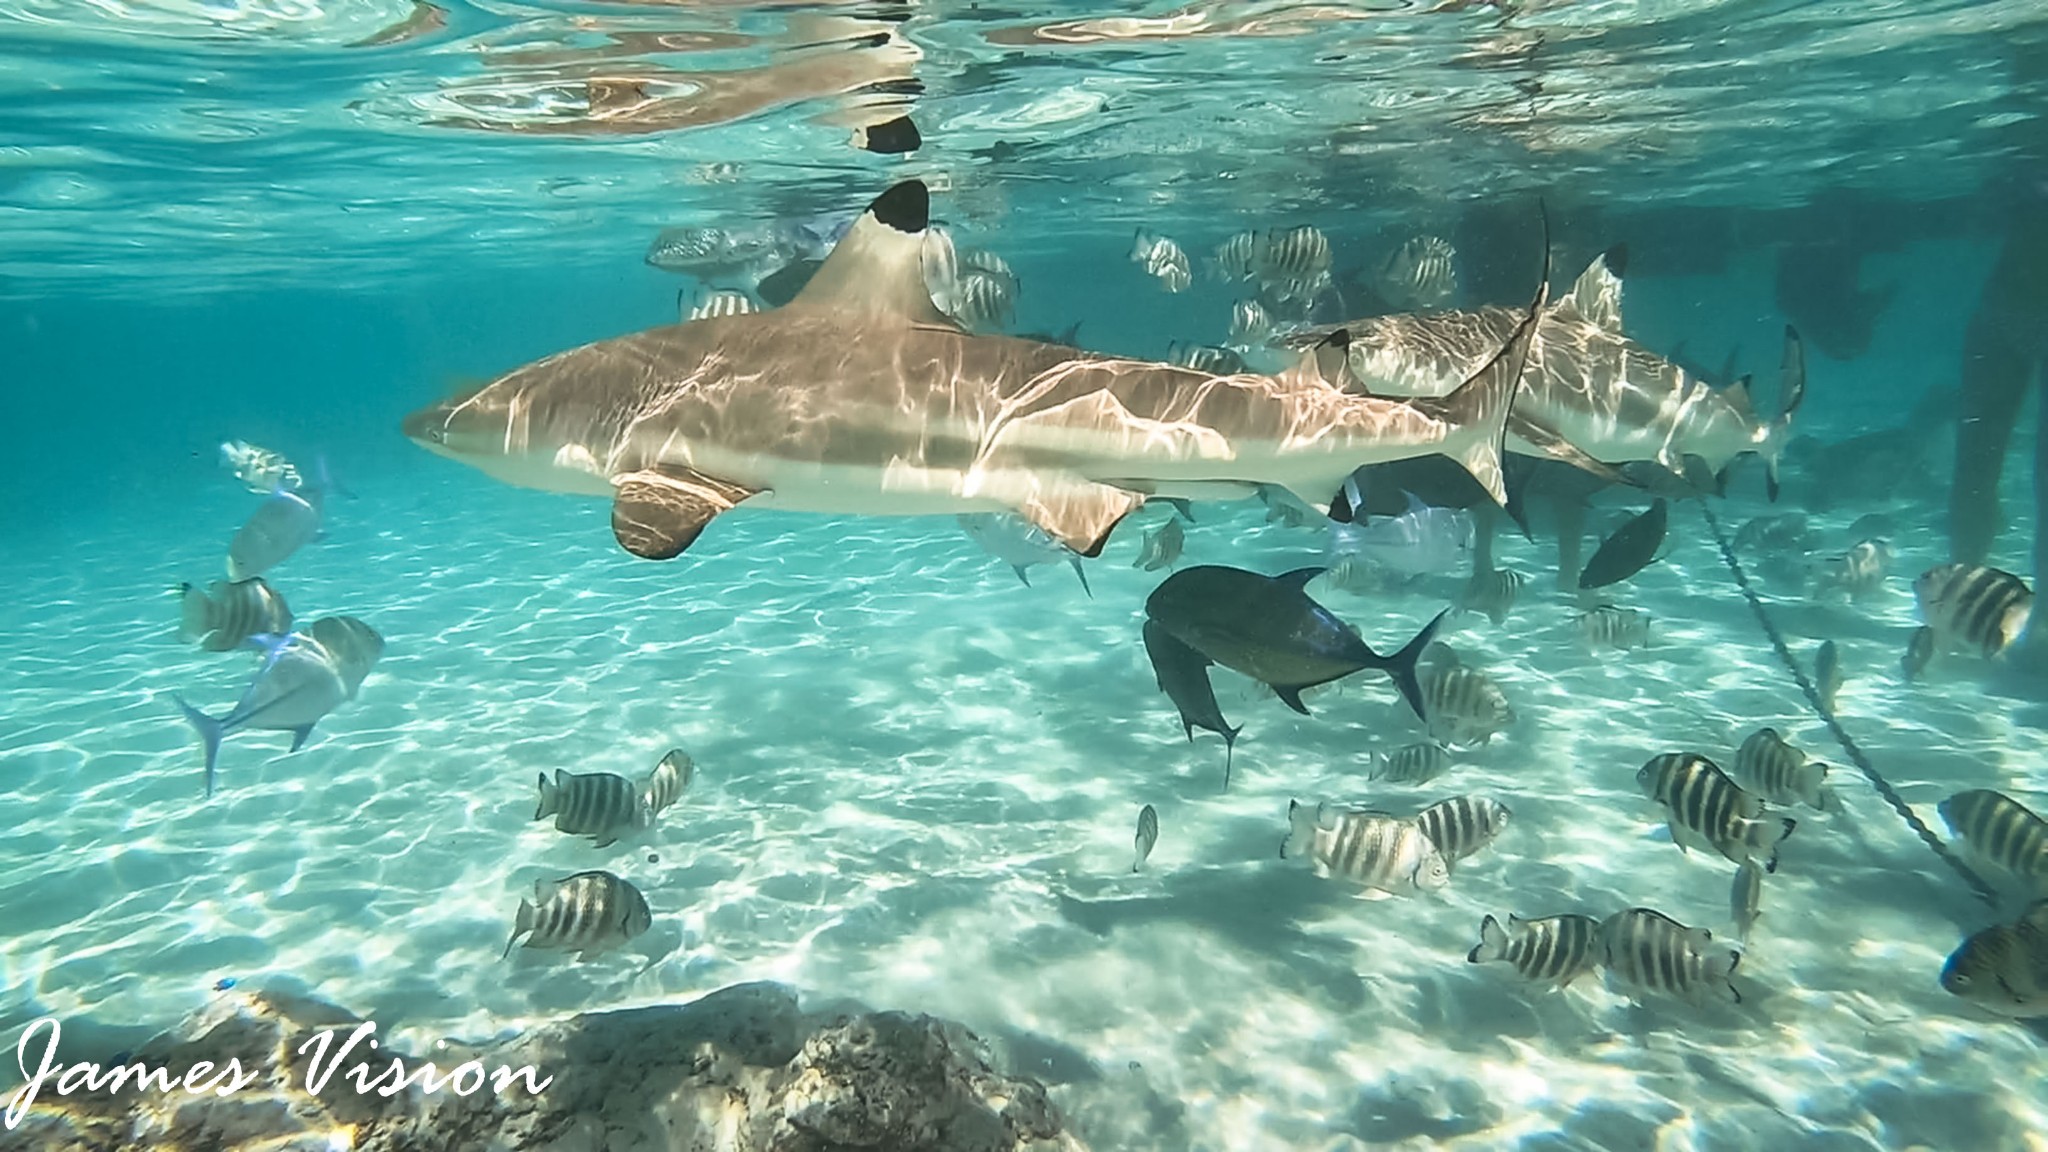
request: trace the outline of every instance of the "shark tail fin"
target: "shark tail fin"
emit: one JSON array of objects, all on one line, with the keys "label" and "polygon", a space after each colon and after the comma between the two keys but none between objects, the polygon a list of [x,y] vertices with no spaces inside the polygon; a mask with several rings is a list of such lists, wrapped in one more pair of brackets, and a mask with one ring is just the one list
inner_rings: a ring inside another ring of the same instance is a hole
[{"label": "shark tail fin", "polygon": [[1503,469],[1509,417],[1548,301],[1551,266],[1548,209],[1542,211],[1542,271],[1535,295],[1522,321],[1495,357],[1473,377],[1439,401],[1417,401],[1417,406],[1453,426],[1445,441],[1445,454],[1454,457],[1478,481],[1497,505],[1506,506],[1505,478]]},{"label": "shark tail fin", "polygon": [[1795,328],[1788,324],[1785,328],[1781,366],[1780,413],[1768,430],[1761,451],[1766,467],[1767,494],[1772,503],[1777,500],[1780,491],[1779,468],[1784,448],[1790,437],[1791,424],[1803,402],[1806,390],[1806,374],[1802,340]]},{"label": "shark tail fin", "polygon": [[225,734],[225,723],[208,716],[187,704],[181,697],[174,696],[173,700],[177,703],[187,721],[198,733],[204,746],[205,762],[205,795],[210,799],[215,787],[217,758],[221,742]]}]

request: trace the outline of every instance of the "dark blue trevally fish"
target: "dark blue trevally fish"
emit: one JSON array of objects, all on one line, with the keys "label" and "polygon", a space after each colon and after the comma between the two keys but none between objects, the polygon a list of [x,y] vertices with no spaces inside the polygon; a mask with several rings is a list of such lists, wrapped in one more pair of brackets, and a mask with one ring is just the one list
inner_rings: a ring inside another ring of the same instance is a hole
[{"label": "dark blue trevally fish", "polygon": [[1224,787],[1229,783],[1235,740],[1243,726],[1231,727],[1220,712],[1207,671],[1211,660],[1173,637],[1157,620],[1147,620],[1142,629],[1142,637],[1160,689],[1166,693],[1178,712],[1188,739],[1192,741],[1192,731],[1197,726],[1220,734],[1226,742],[1226,769]]},{"label": "dark blue trevally fish", "polygon": [[1299,692],[1371,668],[1385,670],[1418,716],[1424,715],[1422,692],[1415,672],[1418,658],[1434,636],[1448,610],[1441,612],[1396,654],[1386,657],[1374,651],[1353,629],[1305,593],[1306,582],[1325,571],[1319,567],[1300,569],[1275,577],[1227,566],[1203,565],[1182,570],[1161,583],[1147,600],[1146,614],[1169,635],[1209,659],[1270,686],[1287,706],[1307,716]]},{"label": "dark blue trevally fish", "polygon": [[259,668],[234,708],[223,717],[210,717],[173,695],[185,718],[199,734],[204,745],[206,796],[213,795],[220,744],[226,736],[243,729],[293,732],[292,752],[303,746],[315,724],[343,702],[352,698],[382,653],[385,642],[371,627],[352,617],[324,617],[302,632],[251,637],[250,644],[263,652]]}]

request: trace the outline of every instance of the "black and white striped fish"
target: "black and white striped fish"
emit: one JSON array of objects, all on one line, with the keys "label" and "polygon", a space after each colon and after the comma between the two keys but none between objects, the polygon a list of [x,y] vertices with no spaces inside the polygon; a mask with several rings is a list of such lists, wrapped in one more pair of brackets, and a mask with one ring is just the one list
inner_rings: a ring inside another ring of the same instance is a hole
[{"label": "black and white striped fish", "polygon": [[629,882],[604,870],[581,872],[556,881],[536,880],[533,901],[522,899],[515,918],[515,928],[502,955],[508,956],[514,944],[526,934],[525,947],[531,949],[577,951],[579,960],[588,960],[631,941],[651,928],[652,914],[642,893]]},{"label": "black and white striped fish", "polygon": [[1134,844],[1136,857],[1132,869],[1133,873],[1139,872],[1156,845],[1159,833],[1158,817],[1153,805],[1145,803],[1138,814]]},{"label": "black and white striped fish", "polygon": [[641,794],[650,816],[658,815],[674,804],[689,786],[694,774],[694,761],[687,752],[679,748],[668,751],[651,773]]},{"label": "black and white striped fish", "polygon": [[1929,569],[1916,580],[1914,588],[1923,621],[1934,629],[1939,646],[1967,646],[1987,657],[1997,656],[2023,635],[2030,619],[2033,595],[2024,582],[2010,573],[1987,567],[1950,563]]},{"label": "black and white striped fish", "polygon": [[1476,572],[1469,578],[1460,594],[1457,606],[1461,611],[1482,613],[1497,627],[1505,621],[1527,579],[1526,575],[1511,569],[1498,569],[1482,572]]},{"label": "black and white striped fish", "polygon": [[1562,988],[1602,963],[1601,924],[1589,916],[1567,914],[1531,920],[1510,916],[1505,929],[1490,915],[1485,916],[1480,927],[1481,942],[1467,953],[1469,963],[1505,962],[1511,965],[1522,978],[1536,984]]},{"label": "black and white striped fish", "polygon": [[1330,245],[1326,235],[1314,226],[1304,225],[1290,229],[1267,231],[1253,254],[1253,275],[1264,284],[1271,286],[1308,284],[1327,276],[1332,266]]},{"label": "black and white striped fish", "polygon": [[617,841],[622,835],[652,825],[653,815],[646,797],[630,780],[612,773],[571,773],[557,769],[552,783],[543,772],[538,779],[539,796],[534,821],[554,814],[556,829],[567,834],[593,836],[596,847],[605,847]]},{"label": "black and white striped fish", "polygon": [[744,292],[732,289],[715,289],[705,293],[692,302],[686,304],[687,298],[684,291],[678,291],[679,309],[683,309],[682,318],[684,322],[749,314],[760,311],[759,307],[751,297]]},{"label": "black and white striped fish", "polygon": [[1852,599],[1863,599],[1882,590],[1892,557],[1892,548],[1881,540],[1865,540],[1858,543],[1841,556],[1824,559],[1815,566],[1812,579],[1814,593],[1841,593]]},{"label": "black and white striped fish", "polygon": [[1259,233],[1252,231],[1242,231],[1228,238],[1214,250],[1209,267],[1216,278],[1228,282],[1243,281],[1252,278],[1260,243]]},{"label": "black and white striped fish", "polygon": [[1463,795],[1445,799],[1423,810],[1414,820],[1451,866],[1490,844],[1510,824],[1511,812],[1504,806],[1486,797]]},{"label": "black and white striped fish", "polygon": [[283,598],[259,576],[236,582],[215,581],[206,592],[188,583],[177,586],[181,610],[180,639],[216,653],[240,647],[253,636],[287,636],[294,618]]},{"label": "black and white striped fish", "polygon": [[1170,239],[1140,228],[1135,234],[1131,257],[1149,275],[1159,279],[1169,293],[1184,292],[1192,283],[1191,266],[1185,253],[1177,243]]},{"label": "black and white striped fish", "polygon": [[1368,779],[1398,784],[1422,784],[1434,779],[1448,769],[1450,762],[1448,754],[1439,744],[1424,741],[1412,744],[1387,752],[1375,753]]},{"label": "black and white striped fish", "polygon": [[1742,1000],[1731,979],[1742,955],[1735,950],[1712,947],[1712,934],[1706,929],[1688,927],[1652,909],[1638,907],[1615,914],[1601,924],[1602,960],[1608,971],[1635,988],[1665,993],[1698,1004],[1710,989],[1723,989],[1736,1004]]},{"label": "black and white striped fish", "polygon": [[1997,791],[1979,789],[1959,792],[1942,801],[1938,810],[1954,835],[1963,841],[1973,856],[2030,881],[2048,880],[2048,822],[2019,802]]},{"label": "black and white striped fish", "polygon": [[964,265],[959,271],[954,284],[949,313],[964,327],[972,331],[987,331],[1007,327],[1014,318],[1017,281],[1012,273]]},{"label": "black and white striped fish", "polygon": [[1736,872],[1731,888],[1730,903],[1731,916],[1736,927],[1738,938],[1744,942],[1748,941],[1755,922],[1760,914],[1760,906],[1763,870],[1751,859],[1743,862]]},{"label": "black and white striped fish", "polygon": [[1828,765],[1809,759],[1803,751],[1785,742],[1775,728],[1763,727],[1751,734],[1738,748],[1732,776],[1745,789],[1774,804],[1787,805],[1802,803],[1818,810],[1825,810],[1824,788]]},{"label": "black and white striped fish", "polygon": [[1240,299],[1234,303],[1228,332],[1227,343],[1239,347],[1249,347],[1263,344],[1273,332],[1273,322],[1263,305],[1256,300]]},{"label": "black and white striped fish", "polygon": [[1424,713],[1431,737],[1445,743],[1462,747],[1485,744],[1515,721],[1516,716],[1499,687],[1479,670],[1447,661],[1435,661],[1423,670],[1419,678],[1424,704]]},{"label": "black and white striped fish", "polygon": [[1651,615],[1640,610],[1609,605],[1594,607],[1577,618],[1576,622],[1581,635],[1589,645],[1626,650],[1647,646],[1650,641]]},{"label": "black and white striped fish", "polygon": [[1379,267],[1375,285],[1380,295],[1398,311],[1434,310],[1448,304],[1456,292],[1455,250],[1450,243],[1437,236],[1424,235],[1411,238],[1389,254]]},{"label": "black and white striped fish", "polygon": [[1794,819],[1764,816],[1762,799],[1745,791],[1708,758],[1690,753],[1666,753],[1650,759],[1637,773],[1637,783],[1644,793],[1665,807],[1673,840],[1683,849],[1713,850],[1736,864],[1757,856],[1765,856],[1765,870],[1775,872],[1778,845],[1797,827]]},{"label": "black and white striped fish", "polygon": [[1290,800],[1289,813],[1290,833],[1282,847],[1282,858],[1309,858],[1318,877],[1342,876],[1379,892],[1400,895],[1442,889],[1449,881],[1449,866],[1442,854],[1414,821],[1374,810],[1333,810],[1325,803],[1312,810]]},{"label": "black and white striped fish", "polygon": [[1233,349],[1214,345],[1185,344],[1177,341],[1168,346],[1167,361],[1181,366],[1219,375],[1229,375],[1247,370],[1242,355]]}]

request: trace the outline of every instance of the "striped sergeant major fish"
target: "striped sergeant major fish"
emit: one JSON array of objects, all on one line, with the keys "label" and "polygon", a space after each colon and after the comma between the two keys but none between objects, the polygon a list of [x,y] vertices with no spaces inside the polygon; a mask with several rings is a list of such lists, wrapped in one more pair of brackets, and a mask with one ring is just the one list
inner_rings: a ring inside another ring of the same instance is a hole
[{"label": "striped sergeant major fish", "polygon": [[1449,867],[1491,844],[1508,825],[1512,814],[1504,805],[1485,797],[1464,795],[1445,799],[1423,810],[1415,819],[1417,824],[1442,855]]},{"label": "striped sergeant major fish", "polygon": [[678,748],[668,751],[650,774],[641,794],[651,815],[658,815],[674,804],[686,790],[694,776],[694,760],[685,750]]},{"label": "striped sergeant major fish", "polygon": [[515,927],[501,959],[526,935],[524,947],[531,949],[577,951],[579,960],[588,960],[628,943],[651,928],[651,911],[642,893],[631,883],[611,873],[593,869],[554,881],[536,880],[534,900],[522,899],[515,917]]},{"label": "striped sergeant major fish", "polygon": [[1290,831],[1282,847],[1282,858],[1308,857],[1318,877],[1341,876],[1364,885],[1370,891],[1399,895],[1442,889],[1449,881],[1450,869],[1444,856],[1414,821],[1373,810],[1336,810],[1324,803],[1311,810],[1291,800],[1288,812]]},{"label": "striped sergeant major fish", "polygon": [[1763,727],[1748,736],[1738,749],[1734,764],[1733,778],[1743,787],[1773,804],[1786,805],[1800,802],[1818,810],[1825,810],[1825,781],[1829,766],[1809,759],[1803,751],[1785,742],[1774,728]]},{"label": "striped sergeant major fish", "polygon": [[258,576],[236,582],[214,581],[209,590],[203,591],[189,583],[182,584],[175,590],[181,599],[180,640],[196,643],[206,651],[221,652],[244,646],[253,637],[263,635],[281,636],[290,633],[293,616],[283,597]]},{"label": "striped sergeant major fish", "polygon": [[557,769],[552,783],[543,772],[538,779],[538,801],[533,820],[555,815],[555,829],[568,834],[593,836],[596,848],[608,847],[627,833],[650,827],[655,816],[644,793],[627,778],[611,773],[571,773]]},{"label": "striped sergeant major fish", "polygon": [[1952,563],[1930,568],[1915,581],[1914,591],[1923,620],[1933,631],[1936,648],[1966,646],[1989,658],[2001,654],[2024,634],[2031,616],[2033,593],[2017,576],[1994,568]]},{"label": "striped sergeant major fish", "polygon": [[1731,978],[1742,957],[1738,951],[1711,947],[1712,933],[1703,928],[1690,928],[1653,909],[1638,907],[1615,914],[1601,924],[1603,962],[1609,971],[1630,986],[1676,996],[1698,1005],[1709,991],[1719,987],[1738,1005],[1742,999]]},{"label": "striped sergeant major fish", "polygon": [[1977,859],[2004,869],[2024,880],[2039,882],[2048,879],[2048,822],[2019,802],[1997,791],[1979,789],[1959,792],[1942,801],[1938,808],[1946,824]]},{"label": "striped sergeant major fish", "polygon": [[1535,984],[1563,988],[1602,962],[1601,923],[1584,915],[1567,914],[1525,921],[1511,914],[1505,929],[1490,914],[1482,918],[1480,943],[1468,952],[1468,963],[1506,962],[1524,979]]},{"label": "striped sergeant major fish", "polygon": [[1673,840],[1683,849],[1713,850],[1736,864],[1764,855],[1766,872],[1775,872],[1778,845],[1796,828],[1794,819],[1764,816],[1762,799],[1743,790],[1712,761],[1693,753],[1666,753],[1650,759],[1637,773],[1638,787],[1665,807]]}]

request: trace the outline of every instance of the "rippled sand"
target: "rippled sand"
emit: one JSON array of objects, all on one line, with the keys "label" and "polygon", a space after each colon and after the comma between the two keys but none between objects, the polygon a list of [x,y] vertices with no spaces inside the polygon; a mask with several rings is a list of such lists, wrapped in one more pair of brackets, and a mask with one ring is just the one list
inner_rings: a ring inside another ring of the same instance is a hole
[{"label": "rippled sand", "polygon": [[[174,581],[211,579],[246,504],[227,481],[70,545],[7,554],[0,776],[11,831],[0,859],[0,1022],[53,1013],[91,1029],[171,1022],[225,979],[302,985],[398,1030],[403,1044],[486,1035],[555,1014],[689,997],[738,980],[783,979],[814,995],[951,1015],[996,1038],[1025,1070],[1048,1080],[1096,1148],[1242,1150],[1446,1145],[1463,1148],[2044,1148],[2040,1042],[2023,1027],[1978,1018],[1935,983],[1945,953],[1990,916],[1846,766],[1831,775],[1847,813],[1799,811],[1731,1004],[1635,1003],[1589,979],[1559,994],[1527,993],[1505,968],[1465,963],[1481,915],[1605,914],[1643,904],[1728,937],[1729,863],[1677,851],[1632,776],[1651,754],[1686,747],[1730,763],[1740,738],[1767,722],[1828,763],[1842,760],[1771,656],[1692,508],[1673,509],[1675,547],[1630,596],[1657,615],[1655,648],[1628,654],[1588,652],[1551,586],[1550,548],[1503,539],[1500,558],[1534,577],[1505,628],[1458,616],[1445,638],[1502,684],[1520,721],[1422,788],[1368,784],[1369,755],[1421,737],[1385,679],[1369,673],[1317,696],[1306,719],[1219,671],[1221,706],[1244,730],[1227,794],[1220,739],[1186,741],[1138,640],[1143,598],[1160,576],[1132,570],[1141,526],[1126,525],[1090,569],[1091,600],[1064,566],[1036,568],[1029,589],[946,521],[731,514],[678,563],[639,563],[612,545],[604,504],[504,489],[425,457],[333,506],[328,536],[271,574],[300,617],[361,615],[390,641],[368,683],[292,756],[287,734],[243,732],[225,744],[216,798],[202,800],[200,752],[170,693],[220,714],[246,682],[248,657],[187,651],[172,637]],[[1775,611],[1803,655],[1822,637],[1842,645],[1844,722],[1925,819],[1955,789],[1996,786],[2044,807],[2042,706],[2021,675],[1953,660],[1916,688],[1895,675],[1913,610],[1909,584],[1939,537],[1912,529],[1885,595],[1857,609],[1786,602]],[[1288,799],[1366,802],[1404,812],[1463,791],[1502,800],[1514,823],[1437,897],[1368,902],[1278,856]],[[500,961],[514,907],[536,880],[596,866],[618,871],[646,892],[657,922],[632,952],[585,964],[525,950]],[[697,781],[646,842],[598,850],[532,820],[535,774],[559,768],[643,776],[672,745],[696,757]],[[1320,541],[1243,505],[1200,505],[1185,559],[1280,571],[1311,561]],[[1319,591],[1378,647],[1395,648],[1457,591],[1449,578],[1370,598]],[[1135,815],[1155,804],[1162,837],[1144,873],[1130,873]],[[1762,507],[1723,505],[1732,527]]]}]

